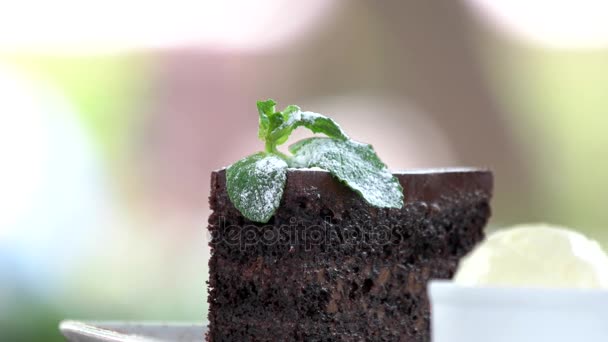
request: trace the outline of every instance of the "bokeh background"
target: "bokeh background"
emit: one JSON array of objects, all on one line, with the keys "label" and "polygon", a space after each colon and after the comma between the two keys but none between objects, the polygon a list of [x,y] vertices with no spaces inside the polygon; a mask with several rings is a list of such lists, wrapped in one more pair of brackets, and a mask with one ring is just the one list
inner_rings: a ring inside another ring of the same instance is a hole
[{"label": "bokeh background", "polygon": [[573,227],[608,245],[608,195],[608,3],[602,0],[527,1],[462,0],[458,1],[274,0],[246,1],[128,1],[24,0],[0,5],[0,341],[62,341],[56,327],[60,319],[202,321],[206,316],[206,286],[208,250],[205,233],[210,172],[264,147],[257,138],[257,99],[275,98],[281,107],[290,103],[334,117],[356,139],[373,143],[380,156],[394,169],[466,165],[488,167],[494,171],[496,183],[491,229],[520,222],[544,221]]}]

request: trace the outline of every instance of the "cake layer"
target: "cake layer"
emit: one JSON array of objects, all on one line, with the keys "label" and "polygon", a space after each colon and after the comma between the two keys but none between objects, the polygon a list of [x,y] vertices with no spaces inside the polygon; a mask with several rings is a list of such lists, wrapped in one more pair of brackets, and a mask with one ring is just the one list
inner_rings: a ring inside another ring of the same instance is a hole
[{"label": "cake layer", "polygon": [[[381,263],[377,264],[369,263],[361,270],[356,273],[346,270],[351,267],[337,267],[320,264],[296,275],[289,274],[279,278],[269,285],[260,280],[249,280],[250,276],[224,276],[217,281],[225,287],[226,297],[218,297],[216,303],[223,307],[216,318],[216,330],[221,331],[229,331],[234,328],[234,321],[240,321],[238,330],[251,331],[269,326],[284,335],[278,340],[293,340],[294,336],[302,334],[319,337],[328,334],[335,336],[334,340],[348,336],[346,332],[382,337],[386,340],[396,340],[396,336],[410,337],[410,340],[422,340],[428,328],[428,302],[424,285],[429,278],[447,278],[451,276],[456,261],[431,260],[412,266],[399,264],[392,266]],[[328,276],[326,269],[333,269],[334,276]],[[234,269],[227,269],[225,273],[240,272]],[[303,329],[312,325],[315,329]],[[257,335],[251,333],[250,339]],[[283,326],[293,327],[286,330]]]},{"label": "cake layer", "polygon": [[209,219],[209,230],[212,234],[209,284],[210,322],[209,340],[216,341],[326,340],[384,340],[429,341],[429,310],[425,283],[432,278],[448,278],[452,276],[459,258],[469,251],[483,236],[483,228],[490,214],[489,204],[492,186],[492,174],[486,171],[470,170],[415,171],[395,174],[404,188],[405,206],[401,209],[382,209],[371,207],[355,193],[323,171],[290,170],[280,208],[268,224],[263,225],[248,221],[231,204],[225,189],[225,170],[212,173],[211,215]]}]

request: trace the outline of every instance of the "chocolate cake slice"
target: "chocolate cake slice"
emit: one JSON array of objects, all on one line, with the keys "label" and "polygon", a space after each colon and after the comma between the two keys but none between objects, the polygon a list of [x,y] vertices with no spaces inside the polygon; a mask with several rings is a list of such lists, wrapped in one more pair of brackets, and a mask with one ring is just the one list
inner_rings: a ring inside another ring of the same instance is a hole
[{"label": "chocolate cake slice", "polygon": [[483,228],[489,218],[493,179],[491,172],[472,169],[447,169],[404,172],[395,174],[404,189],[405,205],[400,210],[372,207],[356,193],[324,171],[289,169],[280,208],[266,225],[249,221],[232,205],[226,190],[226,173],[223,169],[212,173],[210,205],[213,212],[209,219],[211,253],[209,283],[209,341],[430,341],[429,306],[425,285],[430,278],[452,278],[459,259],[483,238]]}]

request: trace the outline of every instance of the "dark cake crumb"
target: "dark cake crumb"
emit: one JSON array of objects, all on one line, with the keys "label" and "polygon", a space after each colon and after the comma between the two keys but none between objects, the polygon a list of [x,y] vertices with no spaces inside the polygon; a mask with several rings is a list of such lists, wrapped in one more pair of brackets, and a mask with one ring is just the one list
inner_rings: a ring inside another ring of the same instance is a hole
[{"label": "dark cake crumb", "polygon": [[483,229],[490,215],[490,202],[492,187],[492,175],[489,171],[461,170],[395,174],[403,186],[406,201],[403,209],[384,209],[371,207],[355,193],[323,171],[289,170],[281,206],[268,224],[255,223],[245,219],[231,203],[226,192],[225,170],[212,172],[210,204],[213,212],[209,218],[211,255],[208,300],[210,305],[208,341],[430,341],[429,306],[425,285],[429,279],[451,278],[461,257],[483,238]]}]

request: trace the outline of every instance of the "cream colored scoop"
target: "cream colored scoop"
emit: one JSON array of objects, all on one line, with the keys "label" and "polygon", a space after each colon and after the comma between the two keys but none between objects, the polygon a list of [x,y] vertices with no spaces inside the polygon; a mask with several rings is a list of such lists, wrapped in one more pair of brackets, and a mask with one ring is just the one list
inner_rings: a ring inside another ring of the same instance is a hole
[{"label": "cream colored scoop", "polygon": [[588,238],[581,234],[561,227],[539,224],[527,224],[517,226],[491,234],[467,256],[462,259],[454,279],[457,284],[472,286],[486,285],[494,286],[573,288],[608,288],[608,257],[597,242]]}]

